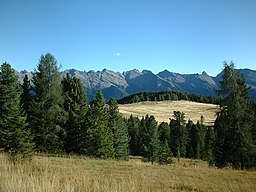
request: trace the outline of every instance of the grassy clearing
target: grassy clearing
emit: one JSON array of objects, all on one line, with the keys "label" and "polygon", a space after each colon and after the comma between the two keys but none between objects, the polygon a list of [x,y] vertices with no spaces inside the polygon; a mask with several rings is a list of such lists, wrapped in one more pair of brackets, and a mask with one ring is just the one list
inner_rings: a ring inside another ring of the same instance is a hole
[{"label": "grassy clearing", "polygon": [[165,122],[169,122],[169,118],[173,118],[173,111],[184,111],[186,120],[191,120],[195,123],[199,120],[202,115],[204,116],[206,125],[212,125],[214,122],[216,118],[216,113],[219,109],[217,105],[200,103],[187,101],[159,101],[157,102],[144,102],[129,104],[119,105],[119,110],[124,116],[128,117],[132,114],[134,116],[141,117],[146,115],[146,114],[150,115],[154,115],[156,119],[159,123],[165,121]]},{"label": "grassy clearing", "polygon": [[213,168],[209,168],[205,162],[182,159],[180,163],[173,166],[167,166],[153,165],[146,163],[142,163],[138,160],[134,160],[129,162],[122,162],[107,160],[98,160],[86,158],[74,157],[69,158],[57,157],[45,157],[37,156],[33,158],[32,162],[24,164],[12,165],[5,159],[3,155],[0,155],[0,191],[7,192],[53,192],[57,191],[64,192],[87,191],[93,191],[97,192],[104,191],[121,191],[125,192],[140,191],[221,191],[256,191],[256,172],[241,171],[225,169],[220,170]]}]

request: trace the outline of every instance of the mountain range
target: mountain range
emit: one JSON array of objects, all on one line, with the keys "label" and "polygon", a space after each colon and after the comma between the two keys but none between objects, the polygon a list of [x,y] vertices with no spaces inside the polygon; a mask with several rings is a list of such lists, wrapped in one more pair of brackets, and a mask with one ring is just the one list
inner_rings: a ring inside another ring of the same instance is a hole
[{"label": "mountain range", "polygon": [[[128,95],[134,94],[139,92],[148,91],[153,91],[174,90],[196,94],[199,94],[212,96],[216,96],[216,92],[220,87],[219,83],[221,79],[223,72],[222,72],[215,77],[208,75],[205,71],[200,74],[181,74],[172,72],[165,70],[156,74],[148,70],[140,71],[136,69],[124,72],[123,73],[111,71],[112,70],[105,69],[101,71],[95,71],[91,70],[87,72],[74,69],[69,69],[61,72],[62,76],[66,76],[67,73],[80,79],[86,90],[88,97],[92,100],[98,90],[101,89],[103,92],[105,99],[108,100],[112,97],[119,99]],[[256,102],[256,71],[248,69],[237,69],[245,77],[246,83],[250,88],[249,92],[249,96]],[[18,73],[21,83],[25,73],[31,78],[33,73],[25,71],[22,71]]]}]

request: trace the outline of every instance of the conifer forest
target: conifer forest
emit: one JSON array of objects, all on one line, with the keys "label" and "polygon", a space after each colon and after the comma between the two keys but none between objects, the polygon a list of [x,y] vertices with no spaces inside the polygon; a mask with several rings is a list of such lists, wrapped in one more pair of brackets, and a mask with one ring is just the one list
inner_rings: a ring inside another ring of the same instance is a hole
[{"label": "conifer forest", "polygon": [[[157,122],[154,116],[145,115],[141,118],[131,116],[127,118],[122,116],[118,109],[118,102],[113,98],[106,102],[100,89],[93,100],[89,101],[85,90],[80,80],[68,74],[62,79],[57,61],[53,55],[47,53],[40,58],[36,69],[31,80],[26,74],[21,84],[14,70],[9,63],[3,63],[0,68],[0,152],[5,154],[14,162],[21,160],[31,159],[35,153],[58,154],[72,154],[104,159],[114,159],[127,161],[130,156],[142,156],[145,162],[164,164],[172,164],[174,157],[178,159],[183,158],[199,159],[207,161],[209,165],[221,168],[231,164],[234,169],[256,168],[256,106],[248,96],[248,88],[245,83],[245,79],[235,68],[233,63],[224,63],[224,73],[220,82],[221,88],[218,92],[219,98],[200,97],[200,100],[205,100],[209,103],[218,103],[219,109],[213,126],[205,126],[203,115],[199,122],[185,121],[185,114],[181,111],[170,111],[170,122]],[[131,101],[128,96],[123,103],[137,102],[143,100],[153,100],[159,96],[163,101],[167,96],[159,95],[155,96],[146,95],[143,99],[137,97]],[[168,99],[173,101],[177,96],[177,92],[168,91]],[[196,94],[190,97],[197,98]]]}]

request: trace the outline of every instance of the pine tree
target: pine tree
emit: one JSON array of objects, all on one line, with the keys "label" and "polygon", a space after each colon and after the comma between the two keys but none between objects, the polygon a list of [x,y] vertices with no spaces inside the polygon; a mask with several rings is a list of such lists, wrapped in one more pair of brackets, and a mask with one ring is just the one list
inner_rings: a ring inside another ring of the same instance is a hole
[{"label": "pine tree", "polygon": [[195,156],[194,147],[193,147],[194,145],[195,135],[194,133],[195,127],[194,123],[190,120],[189,120],[186,126],[186,128],[188,132],[188,137],[186,149],[186,157],[189,158],[194,158]]},{"label": "pine tree", "polygon": [[196,133],[197,139],[197,143],[196,158],[198,159],[202,159],[204,154],[204,151],[205,143],[204,143],[206,131],[206,127],[203,123],[202,116],[201,118],[201,122],[198,121],[196,125],[197,128]]},{"label": "pine tree", "polygon": [[138,117],[133,117],[132,114],[129,118],[127,123],[129,136],[130,138],[129,144],[130,148],[130,153],[133,155],[141,155],[140,146],[140,121]]},{"label": "pine tree", "polygon": [[255,149],[253,145],[252,133],[253,115],[252,109],[251,102],[248,96],[248,89],[245,83],[244,77],[235,70],[233,62],[230,65],[224,62],[224,71],[222,79],[220,83],[222,88],[219,92],[220,95],[224,97],[220,103],[221,110],[218,114],[218,116],[215,122],[215,129],[216,135],[215,148],[214,159],[217,166],[222,167],[228,163],[232,163],[235,168],[245,168],[251,166],[252,162],[251,161]]},{"label": "pine tree", "polygon": [[91,107],[87,116],[87,122],[86,143],[86,154],[96,157],[103,158],[114,158],[113,137],[112,130],[108,127],[109,117],[109,115],[107,107],[101,90],[99,90],[96,95],[96,96],[91,105]]},{"label": "pine tree", "polygon": [[226,152],[230,149],[228,149],[229,147],[226,142],[226,134],[228,127],[227,121],[228,117],[224,114],[219,113],[215,121],[214,126],[214,130],[216,137],[214,143],[214,151],[213,160],[215,165],[220,168],[226,166],[228,161],[228,155]]},{"label": "pine tree", "polygon": [[129,152],[129,141],[127,125],[124,119],[121,115],[118,110],[117,101],[114,99],[110,99],[109,103],[109,116],[110,114],[109,123],[109,128],[112,129],[113,137],[113,143],[115,155],[115,158],[121,160],[128,160]]},{"label": "pine tree", "polygon": [[213,164],[213,153],[215,137],[214,135],[214,131],[212,127],[207,127],[206,136],[205,134],[205,139],[204,144],[205,142],[204,149],[204,155],[203,159],[207,161],[208,161],[209,165],[212,166]]},{"label": "pine tree", "polygon": [[21,100],[21,105],[24,113],[29,116],[29,111],[32,98],[31,91],[32,91],[32,87],[30,83],[30,80],[28,79],[28,75],[26,74],[23,80],[23,83],[21,87],[22,87]]},{"label": "pine tree", "polygon": [[187,150],[187,157],[189,158],[200,159],[203,157],[204,149],[204,140],[206,128],[202,123],[197,122],[196,126],[192,121],[189,121],[186,127],[188,131],[188,135]]},{"label": "pine tree", "polygon": [[175,156],[179,158],[180,157],[185,157],[186,155],[186,148],[188,140],[188,134],[187,130],[185,126],[185,114],[182,112],[178,111],[174,111],[174,118],[176,119],[172,119],[170,122],[171,136],[172,150]]},{"label": "pine tree", "polygon": [[26,118],[22,111],[20,103],[20,96],[21,92],[18,89],[18,78],[15,74],[14,68],[13,70],[10,65],[6,63],[3,63],[0,68],[0,150],[2,150],[9,155],[12,161],[18,161],[20,157],[23,158],[27,158],[31,157],[33,149],[32,137],[30,131],[26,127]]},{"label": "pine tree", "polygon": [[160,145],[158,132],[157,123],[154,116],[150,116],[150,118],[147,114],[146,117],[141,119],[141,126],[140,135],[141,139],[140,143],[142,148],[142,154],[143,156],[148,158],[151,162],[153,165],[153,162],[158,161],[159,155],[159,151]]},{"label": "pine tree", "polygon": [[84,88],[81,82],[78,78],[74,77],[72,79],[68,73],[64,79],[63,77],[62,83],[64,99],[64,108],[68,115],[68,117],[65,126],[66,138],[65,136],[64,147],[66,152],[68,153],[72,153],[81,154],[84,150],[85,152],[84,146],[86,130],[85,129],[85,124],[86,116],[88,109],[88,102],[86,93]]},{"label": "pine tree", "polygon": [[163,122],[159,125],[158,132],[160,145],[159,156],[159,163],[162,164],[169,164],[173,163],[172,157],[173,155],[171,151],[170,144],[171,146],[170,131],[170,127],[167,122]]},{"label": "pine tree", "polygon": [[35,145],[36,143],[36,149],[41,152],[57,152],[63,149],[63,137],[64,131],[63,127],[66,119],[66,114],[63,108],[63,101],[61,83],[61,78],[58,65],[56,59],[51,54],[47,53],[46,56],[42,55],[38,65],[38,71],[34,73],[32,80],[34,85],[35,95],[31,104],[31,116],[30,125],[32,132],[33,130]]},{"label": "pine tree", "polygon": [[151,136],[148,149],[150,153],[150,159],[151,163],[158,161],[159,157],[159,153],[160,145],[158,132],[157,127],[157,121],[155,125],[154,120],[152,117],[154,116],[151,116],[152,119],[149,125],[150,136]]},{"label": "pine tree", "polygon": [[140,121],[139,136],[139,155],[144,156],[144,157],[148,156],[147,153],[147,144],[149,140],[149,133],[148,128],[146,124],[146,122],[149,117],[147,114],[146,117],[142,117]]},{"label": "pine tree", "polygon": [[165,140],[161,142],[160,145],[159,158],[158,162],[161,164],[172,164],[173,162],[172,157],[173,155],[170,148],[167,140]]},{"label": "pine tree", "polygon": [[160,142],[164,142],[167,141],[170,146],[170,128],[168,124],[169,123],[163,122],[159,125],[158,131],[159,133],[159,138]]}]

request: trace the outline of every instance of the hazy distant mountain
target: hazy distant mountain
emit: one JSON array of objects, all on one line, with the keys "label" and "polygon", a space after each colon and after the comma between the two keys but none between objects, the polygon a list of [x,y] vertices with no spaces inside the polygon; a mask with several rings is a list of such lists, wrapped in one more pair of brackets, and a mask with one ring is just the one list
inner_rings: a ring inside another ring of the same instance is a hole
[{"label": "hazy distant mountain", "polygon": [[[169,89],[174,90],[182,91],[190,93],[214,96],[216,95],[215,90],[219,89],[219,82],[223,73],[218,74],[216,77],[209,76],[205,71],[201,74],[184,74],[174,73],[167,70],[155,74],[148,70],[144,70],[141,72],[136,69],[128,71],[122,73],[118,72],[114,72],[110,70],[105,69],[101,71],[81,71],[74,69],[70,69],[62,72],[63,77],[68,73],[72,76],[75,76],[81,80],[87,92],[89,98],[92,99],[95,95],[98,89],[102,89],[104,95],[106,100],[110,99],[112,97],[119,99],[125,96],[139,92],[146,91],[160,91]],[[256,102],[256,71],[248,69],[239,69],[239,72],[243,74],[246,80],[247,85],[251,88],[249,94]],[[21,71],[19,74],[21,82],[24,74],[28,74],[29,77],[33,77],[31,73],[26,71]]]}]

